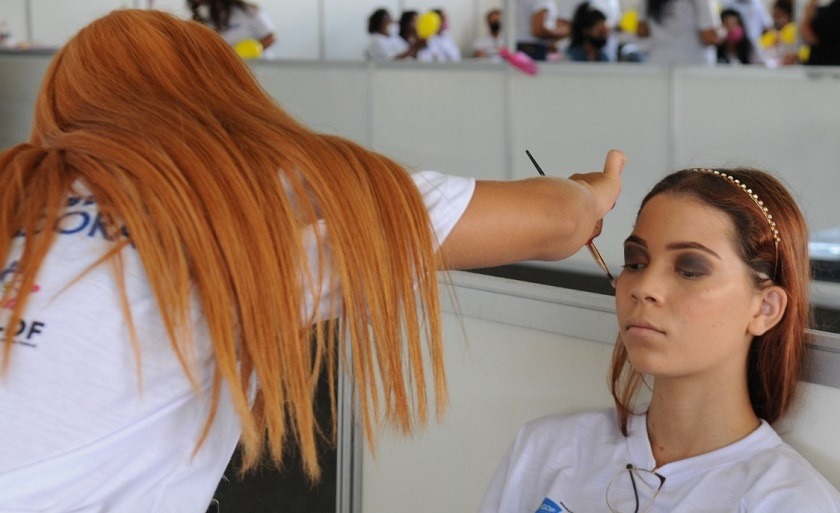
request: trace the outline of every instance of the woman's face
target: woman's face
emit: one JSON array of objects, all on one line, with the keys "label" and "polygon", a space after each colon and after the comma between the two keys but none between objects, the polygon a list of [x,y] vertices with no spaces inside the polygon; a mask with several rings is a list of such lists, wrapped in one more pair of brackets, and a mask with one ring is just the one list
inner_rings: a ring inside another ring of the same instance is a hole
[{"label": "woman's face", "polygon": [[379,30],[379,34],[390,35],[389,29],[393,21],[389,14],[385,14],[380,23]]},{"label": "woman's face", "polygon": [[752,339],[748,325],[761,304],[759,293],[753,286],[749,269],[735,251],[733,225],[725,213],[689,197],[665,193],[653,197],[641,211],[632,234],[625,242],[625,266],[617,281],[616,304],[620,336],[626,346],[630,361],[637,371],[660,378],[743,379],[748,347]]}]

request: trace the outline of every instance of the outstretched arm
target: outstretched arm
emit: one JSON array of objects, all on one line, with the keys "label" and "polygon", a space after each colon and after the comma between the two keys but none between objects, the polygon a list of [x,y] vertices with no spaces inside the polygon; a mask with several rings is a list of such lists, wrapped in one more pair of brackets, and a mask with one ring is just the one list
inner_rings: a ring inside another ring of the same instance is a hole
[{"label": "outstretched arm", "polygon": [[804,43],[811,45],[819,44],[819,39],[813,28],[812,23],[817,11],[819,4],[819,0],[810,0],[804,9],[802,18],[800,22],[800,35]]},{"label": "outstretched arm", "polygon": [[542,177],[511,182],[478,181],[472,198],[466,211],[441,246],[440,251],[442,266],[449,269],[463,269],[501,265],[526,260],[559,260],[577,252],[599,231],[601,219],[613,206],[621,188],[621,173],[625,160],[624,153],[613,149],[608,154],[603,172],[574,175],[568,179]]}]

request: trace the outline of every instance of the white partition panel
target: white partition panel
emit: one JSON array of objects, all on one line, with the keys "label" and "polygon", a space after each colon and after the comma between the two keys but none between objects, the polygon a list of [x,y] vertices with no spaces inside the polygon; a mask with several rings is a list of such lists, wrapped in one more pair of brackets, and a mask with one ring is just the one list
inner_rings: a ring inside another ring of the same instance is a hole
[{"label": "white partition panel", "polygon": [[10,38],[6,45],[18,42],[24,42],[29,39],[26,9],[26,0],[0,0],[0,32],[5,32],[10,34]]},{"label": "white partition panel", "polygon": [[[650,66],[615,65],[605,66],[566,63],[561,65],[541,65],[537,77],[518,74],[512,81],[510,93],[511,128],[514,178],[535,176],[537,172],[524,152],[529,149],[548,175],[561,176],[602,169],[607,150],[614,148],[622,149],[628,157],[622,194],[614,210],[606,217],[602,234],[596,243],[615,274],[623,263],[622,241],[631,231],[637,208],[644,194],[670,168],[670,77],[667,69]],[[546,266],[575,269],[595,274],[600,272],[587,252],[583,251],[565,261]]]},{"label": "white partition panel", "polygon": [[329,60],[364,60],[363,52],[367,45],[368,39],[367,26],[369,17],[377,8],[386,8],[395,21],[398,21],[400,9],[398,0],[357,0],[350,2],[343,0],[323,0],[324,6],[324,32],[325,58]]},{"label": "white partition panel", "polygon": [[[61,46],[78,31],[92,21],[116,9],[135,7],[134,0],[85,0],[84,2],[60,0],[29,0],[31,10],[32,36],[33,40],[42,45]],[[103,43],[102,52],[108,53],[108,45]]]},{"label": "white partition panel", "polygon": [[252,67],[263,88],[290,113],[315,130],[343,136],[365,145],[370,144],[370,125],[369,82],[367,66],[362,63],[344,63],[290,62],[281,63],[264,61],[252,63]]},{"label": "white partition panel", "polygon": [[778,173],[796,194],[813,231],[840,226],[840,214],[836,191],[840,190],[840,133],[838,129],[840,117],[840,73],[806,68],[776,69],[710,69],[689,68],[676,71],[674,79],[675,123],[675,163],[676,167],[749,165],[764,168]]},{"label": "white partition panel", "polygon": [[33,121],[34,104],[45,71],[53,55],[0,55],[0,150],[28,140]]},{"label": "white partition panel", "polygon": [[[502,323],[448,314],[445,318],[446,357],[451,405],[440,425],[432,422],[426,431],[411,439],[393,435],[381,438],[375,459],[366,451],[363,466],[362,511],[366,513],[383,513],[393,511],[441,512],[475,512],[495,469],[511,443],[519,427],[527,420],[551,413],[571,413],[609,406],[612,402],[606,385],[606,371],[611,352],[610,345],[533,329],[526,329]],[[555,313],[563,314],[561,306],[555,305]],[[515,298],[498,298],[502,304]]]},{"label": "white partition panel", "polygon": [[265,11],[275,25],[277,39],[270,49],[274,59],[319,59],[321,50],[321,24],[320,1],[312,0],[262,0],[257,2]]},{"label": "white partition panel", "polygon": [[780,431],[784,439],[794,447],[832,482],[836,487],[840,488],[840,447],[837,427],[840,422],[840,389],[816,384],[805,383],[802,398],[798,411],[788,420],[789,426],[781,426]]},{"label": "white partition panel", "polygon": [[[366,513],[383,513],[392,511],[475,512],[492,474],[522,423],[552,413],[571,413],[613,406],[606,379],[615,333],[615,317],[611,298],[550,287],[464,273],[453,273],[459,314],[450,307],[444,330],[451,407],[442,422],[411,439],[391,435],[381,439],[375,459],[366,451],[362,474],[362,510]],[[801,404],[780,429],[784,438],[799,451],[836,486],[840,486],[840,444],[836,444],[836,427],[840,422],[840,389],[837,381],[833,387],[804,383]],[[813,358],[839,362],[840,337],[827,334],[824,349],[810,351]]]},{"label": "white partition panel", "polygon": [[388,154],[411,168],[433,169],[452,174],[488,179],[502,179],[506,177],[506,112],[503,104],[505,95],[505,69],[498,64],[473,62],[449,66],[437,65],[417,66],[394,64],[377,66],[372,75],[371,93],[373,132],[373,147]]},{"label": "white partition panel", "polygon": [[[186,19],[191,16],[186,0],[153,0],[153,5],[154,9],[161,10]],[[137,7],[148,7],[148,0],[143,1],[141,0],[141,4]]]}]

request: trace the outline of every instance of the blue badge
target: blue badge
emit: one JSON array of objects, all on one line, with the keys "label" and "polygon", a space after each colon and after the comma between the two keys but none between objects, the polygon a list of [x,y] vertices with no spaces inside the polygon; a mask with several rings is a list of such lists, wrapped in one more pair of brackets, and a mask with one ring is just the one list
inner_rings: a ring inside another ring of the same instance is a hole
[{"label": "blue badge", "polygon": [[548,498],[544,498],[544,499],[541,505],[534,513],[559,513],[565,511],[562,507],[554,502]]}]

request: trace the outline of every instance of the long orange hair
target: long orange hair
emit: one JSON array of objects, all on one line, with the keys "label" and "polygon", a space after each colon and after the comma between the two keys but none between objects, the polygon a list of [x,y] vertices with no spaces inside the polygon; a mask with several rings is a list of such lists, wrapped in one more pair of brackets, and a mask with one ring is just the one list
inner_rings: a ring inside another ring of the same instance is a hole
[{"label": "long orange hair", "polygon": [[[781,182],[768,173],[757,169],[718,169],[745,184],[759,197],[777,225],[781,240],[776,247],[771,229],[765,216],[750,196],[738,186],[711,173],[694,170],[681,170],[666,176],[643,199],[640,211],[650,199],[660,194],[671,194],[692,198],[719,210],[727,215],[734,227],[734,245],[742,259],[753,272],[753,281],[756,288],[766,287],[769,279],[784,290],[788,298],[786,309],[779,323],[761,336],[753,337],[746,363],[749,396],[755,415],[772,423],[783,417],[793,405],[805,365],[807,333],[812,314],[809,301],[810,263],[808,251],[808,231],[804,217],[790,193]],[[619,335],[612,357],[610,381],[621,430],[627,436],[627,420],[634,411],[634,401],[644,377],[630,365],[626,348]]]},{"label": "long orange hair", "polygon": [[[52,60],[39,94],[30,142],[0,152],[0,257],[8,259],[15,234],[25,233],[24,250],[13,280],[19,297],[6,326],[16,326],[26,308],[28,292],[55,238],[54,226],[75,183],[81,182],[94,194],[103,217],[108,220],[113,247],[100,261],[112,264],[119,279],[122,267],[121,250],[131,243],[141,258],[171,342],[188,376],[193,377],[186,358],[192,345],[191,302],[197,299],[209,328],[215,360],[213,407],[198,448],[213,421],[222,383],[227,383],[242,426],[243,468],[252,468],[266,451],[278,463],[289,441],[299,444],[305,471],[314,480],[320,475],[316,447],[321,432],[313,413],[313,394],[319,373],[326,367],[334,393],[335,354],[349,362],[368,441],[381,419],[407,433],[426,421],[429,372],[438,416],[445,407],[435,246],[427,211],[407,172],[395,162],[338,137],[314,133],[285,113],[260,87],[245,64],[212,29],[156,11],[119,10],[97,20],[79,32]],[[317,292],[323,279],[341,283],[338,318],[325,326],[303,318],[305,291]],[[315,232],[322,257],[310,267],[303,237],[318,220],[328,226],[328,237]],[[6,329],[2,360],[4,371],[13,363],[12,339]],[[131,310],[123,290],[123,311],[132,329]],[[249,396],[249,384],[256,377],[256,396]],[[141,347],[135,336],[133,343],[139,357]]]}]

